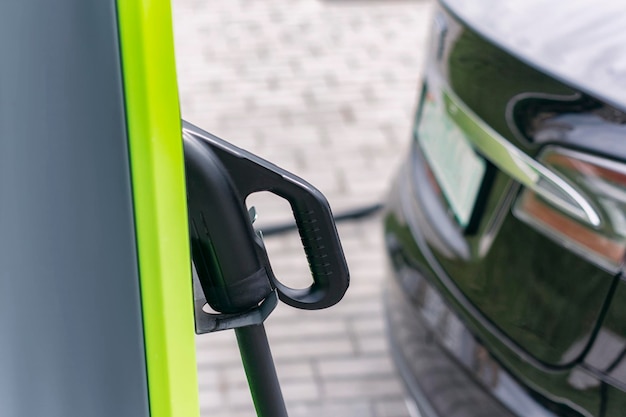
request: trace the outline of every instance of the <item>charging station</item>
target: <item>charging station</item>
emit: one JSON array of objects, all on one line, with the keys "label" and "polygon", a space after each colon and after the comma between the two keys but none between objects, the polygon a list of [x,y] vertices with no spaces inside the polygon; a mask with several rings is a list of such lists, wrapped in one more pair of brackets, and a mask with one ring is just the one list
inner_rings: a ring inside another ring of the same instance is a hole
[{"label": "charging station", "polygon": [[104,0],[8,1],[0,4],[0,223],[0,414],[4,417],[199,416],[194,336],[193,302],[185,189],[184,162],[169,0]]},{"label": "charging station", "polygon": [[[0,5],[0,177],[0,416],[5,417],[199,417],[194,334],[234,328],[257,413],[260,417],[287,416],[262,322],[279,300],[297,308],[314,310],[329,307],[340,301],[349,285],[349,274],[330,208],[324,196],[307,182],[180,119],[170,5],[168,0],[70,0],[22,2],[11,0]],[[269,191],[290,202],[311,272],[312,286],[304,289],[289,289],[273,274],[260,232],[254,229],[244,199],[256,191]],[[192,253],[199,285],[192,285]],[[218,314],[206,314],[201,307],[208,302]]]}]

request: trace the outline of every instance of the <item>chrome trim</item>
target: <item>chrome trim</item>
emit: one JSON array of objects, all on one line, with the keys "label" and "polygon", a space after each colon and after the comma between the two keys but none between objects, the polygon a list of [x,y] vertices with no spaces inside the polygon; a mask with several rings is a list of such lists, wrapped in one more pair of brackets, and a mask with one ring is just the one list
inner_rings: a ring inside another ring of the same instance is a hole
[{"label": "chrome trim", "polygon": [[601,218],[594,208],[587,200],[583,194],[557,174],[535,160],[513,145],[483,121],[452,92],[446,89],[442,91],[447,111],[450,116],[466,134],[467,138],[478,151],[498,168],[551,203],[593,227],[599,227],[601,223]]}]

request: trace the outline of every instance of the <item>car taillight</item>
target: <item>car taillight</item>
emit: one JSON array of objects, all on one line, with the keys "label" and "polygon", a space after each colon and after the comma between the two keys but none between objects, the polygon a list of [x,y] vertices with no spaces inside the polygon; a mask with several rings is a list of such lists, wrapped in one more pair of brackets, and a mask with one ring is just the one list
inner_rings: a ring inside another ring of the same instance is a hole
[{"label": "car taillight", "polygon": [[556,195],[551,195],[545,191],[540,194],[528,188],[524,189],[515,206],[514,211],[517,217],[532,225],[540,231],[599,266],[612,272],[621,270],[626,254],[626,165],[607,159],[562,148],[552,147],[545,150],[539,157],[539,162],[571,185],[597,213],[600,221],[596,224],[587,222],[568,208],[568,202]]}]

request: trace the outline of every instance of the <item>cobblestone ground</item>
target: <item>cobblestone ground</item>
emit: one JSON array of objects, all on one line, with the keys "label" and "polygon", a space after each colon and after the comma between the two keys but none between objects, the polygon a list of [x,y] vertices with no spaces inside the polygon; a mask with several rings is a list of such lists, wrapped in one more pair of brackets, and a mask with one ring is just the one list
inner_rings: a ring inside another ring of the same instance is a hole
[{"label": "cobblestone ground", "polygon": [[[335,212],[384,200],[391,177],[407,149],[432,6],[428,0],[173,0],[179,83],[183,118],[223,138],[260,155],[308,180],[326,194]],[[281,304],[266,324],[290,416],[407,417],[403,388],[390,359],[384,332],[381,299],[381,285],[385,271],[380,218],[373,217],[365,221],[339,224],[339,231],[351,271],[351,287],[342,303],[325,311],[299,311]],[[251,416],[255,415],[232,331],[197,337],[202,417]],[[307,275],[304,257],[295,233],[265,239],[278,277],[292,286],[302,286]],[[250,198],[260,213],[261,225],[291,219],[285,202],[261,194]]]}]

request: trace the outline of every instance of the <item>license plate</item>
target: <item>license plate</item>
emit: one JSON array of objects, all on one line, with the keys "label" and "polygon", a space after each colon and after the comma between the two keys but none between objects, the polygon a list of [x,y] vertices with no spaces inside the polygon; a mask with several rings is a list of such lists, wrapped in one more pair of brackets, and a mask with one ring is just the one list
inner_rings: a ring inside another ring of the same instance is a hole
[{"label": "license plate", "polygon": [[464,133],[450,116],[449,111],[461,111],[454,106],[445,106],[441,96],[438,97],[431,93],[426,93],[423,106],[421,118],[417,131],[419,143],[435,177],[458,222],[462,227],[466,227],[469,223],[486,169],[486,162],[475,153]]}]

